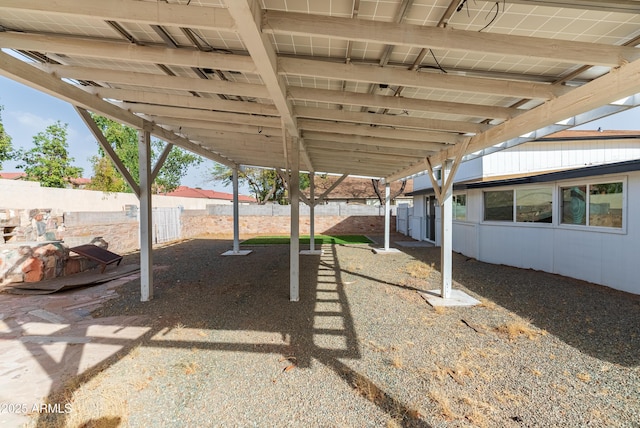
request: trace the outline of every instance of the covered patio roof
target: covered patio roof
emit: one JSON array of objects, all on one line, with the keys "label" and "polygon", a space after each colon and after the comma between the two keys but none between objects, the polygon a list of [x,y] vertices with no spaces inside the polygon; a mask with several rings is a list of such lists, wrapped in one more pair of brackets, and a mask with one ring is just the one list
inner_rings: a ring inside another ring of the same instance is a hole
[{"label": "covered patio roof", "polygon": [[630,0],[508,0],[504,1],[428,0],[260,0],[75,1],[1,0],[0,9],[0,74],[131,126],[147,130],[162,139],[229,166],[245,165],[291,169],[293,142],[300,147],[299,170],[367,176],[394,181],[442,164],[445,159],[461,160],[532,139],[640,104],[640,1]]},{"label": "covered patio roof", "polygon": [[[72,103],[140,199],[142,301],[152,298],[150,185],[174,144],[233,168],[234,189],[234,255],[238,255],[238,168],[242,165],[285,169],[291,201],[290,300],[298,301],[299,259],[299,171],[354,175],[384,179],[388,207],[391,182],[428,171],[442,213],[441,297],[451,297],[451,189],[457,168],[464,160],[500,150],[639,105],[640,95],[640,0],[338,0],[326,1],[304,0],[55,0],[0,0],[0,74]],[[139,129],[139,186],[127,171],[89,115],[87,109]],[[150,162],[150,134],[169,143],[153,169]],[[392,252],[388,244],[390,211],[385,209],[385,253]],[[316,203],[312,179],[310,208]],[[441,166],[440,185],[433,173]]]}]

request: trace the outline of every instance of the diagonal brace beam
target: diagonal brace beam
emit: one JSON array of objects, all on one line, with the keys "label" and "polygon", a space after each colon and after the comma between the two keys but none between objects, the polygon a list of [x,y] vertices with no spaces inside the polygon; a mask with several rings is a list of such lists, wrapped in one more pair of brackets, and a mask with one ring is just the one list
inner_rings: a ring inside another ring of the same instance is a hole
[{"label": "diagonal brace beam", "polygon": [[125,179],[137,197],[140,198],[140,188],[108,141],[104,136],[102,132],[88,112],[88,111],[75,105],[74,108],[79,115],[98,141],[101,146],[112,161],[116,168]]},{"label": "diagonal brace beam", "polygon": [[340,178],[333,183],[326,191],[322,193],[319,197],[315,198],[314,206],[318,204],[319,201],[321,201],[329,195],[331,191],[332,191],[346,178],[347,178],[348,174],[343,174]]},{"label": "diagonal brace beam", "polygon": [[154,182],[158,174],[174,146],[172,143],[167,143],[162,153],[156,162],[151,173],[151,182]]}]

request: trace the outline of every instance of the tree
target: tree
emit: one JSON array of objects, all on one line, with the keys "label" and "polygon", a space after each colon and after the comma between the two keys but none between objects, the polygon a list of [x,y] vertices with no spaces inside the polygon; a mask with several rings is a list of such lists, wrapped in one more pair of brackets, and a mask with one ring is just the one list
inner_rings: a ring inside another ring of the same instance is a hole
[{"label": "tree", "polygon": [[4,108],[3,106],[0,106],[0,170],[2,170],[2,163],[13,158],[12,140],[10,136],[6,132],[3,125],[1,113]]},{"label": "tree", "polygon": [[93,156],[90,160],[92,163],[93,174],[90,182],[87,186],[87,189],[94,190],[98,190],[106,192],[128,192],[130,189],[127,183],[121,174],[117,170],[111,160],[105,156]]},{"label": "tree", "polygon": [[[193,165],[199,165],[203,160],[203,158],[178,147],[174,146],[165,161],[154,183],[158,191],[163,192],[170,192],[176,189],[180,184],[181,180],[187,173],[189,167]],[[152,142],[152,160],[156,161],[164,148],[164,144],[157,139]]]},{"label": "tree", "polygon": [[67,124],[62,125],[58,120],[56,123],[47,127],[45,131],[39,133],[33,137],[33,141],[34,147],[29,150],[22,150],[18,151],[16,157],[20,163],[17,167],[24,170],[28,180],[40,182],[43,187],[65,188],[71,178],[78,178],[82,173],[82,169],[71,165],[75,158],[70,157],[68,153],[67,132]]},{"label": "tree", "polygon": [[[275,170],[258,168],[245,168],[238,171],[238,181],[249,186],[251,190],[250,192],[257,200],[259,205],[271,201],[284,205],[288,203],[286,187],[283,180]],[[216,163],[210,172],[212,181],[221,182],[226,186],[232,185],[232,169],[221,164]],[[300,189],[306,189],[309,185],[309,174],[300,174]]]},{"label": "tree", "polygon": [[[380,179],[371,179],[372,186],[378,198],[381,205],[386,205],[386,196],[383,196],[382,192],[380,189]],[[403,180],[400,187],[399,191],[394,194],[390,194],[390,200],[392,201],[403,193],[406,186],[406,180]]]},{"label": "tree", "polygon": [[[101,131],[133,178],[139,185],[138,140],[138,135],[135,129],[98,115],[92,113],[92,117]],[[162,167],[152,186],[155,193],[172,191],[180,185],[180,181],[186,174],[190,166],[199,164],[203,161],[201,157],[174,146]],[[131,192],[132,190],[107,156],[101,147],[98,155],[91,158],[93,171],[92,184],[88,187],[94,190],[100,190],[110,192]],[[164,144],[158,140],[153,140],[151,157],[153,163],[157,160],[164,148]]]}]

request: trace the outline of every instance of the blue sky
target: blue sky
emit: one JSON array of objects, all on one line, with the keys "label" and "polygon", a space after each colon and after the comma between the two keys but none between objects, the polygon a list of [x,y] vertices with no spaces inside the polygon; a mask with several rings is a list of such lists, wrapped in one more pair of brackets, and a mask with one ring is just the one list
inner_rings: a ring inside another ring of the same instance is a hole
[{"label": "blue sky", "polygon": [[[50,125],[57,121],[68,124],[68,143],[70,155],[76,160],[73,164],[83,168],[83,177],[90,177],[92,173],[90,158],[98,153],[98,145],[94,137],[70,104],[4,77],[0,76],[0,105],[4,106],[2,113],[2,122],[7,133],[11,136],[14,148],[31,148],[33,139],[36,134],[43,131]],[[207,182],[207,170],[213,166],[213,161],[206,160],[198,167],[194,167],[190,169],[187,177],[183,178],[182,184],[192,187],[198,187],[231,193],[233,188],[224,186],[218,183]],[[2,167],[6,171],[18,171],[15,167],[15,162],[5,162]],[[248,193],[247,189],[240,188],[241,192]]]},{"label": "blue sky", "polygon": [[[14,147],[20,147],[31,148],[33,136],[40,132],[45,130],[47,126],[58,121],[68,124],[68,140],[70,155],[75,158],[74,165],[83,167],[83,177],[90,177],[92,172],[89,158],[97,153],[98,147],[95,139],[70,104],[11,80],[0,76],[0,105],[4,106],[2,113],[2,119],[6,132],[11,136]],[[580,126],[574,129],[587,129],[594,130],[600,127],[604,130],[640,130],[640,107],[631,110]],[[207,181],[207,170],[213,165],[212,161],[207,160],[198,167],[191,168],[187,176],[183,179],[182,184],[192,187],[198,187],[227,192],[231,192],[231,188],[220,184]],[[14,162],[5,162],[4,171],[16,171]],[[240,189],[241,192],[247,193],[248,189]]]}]

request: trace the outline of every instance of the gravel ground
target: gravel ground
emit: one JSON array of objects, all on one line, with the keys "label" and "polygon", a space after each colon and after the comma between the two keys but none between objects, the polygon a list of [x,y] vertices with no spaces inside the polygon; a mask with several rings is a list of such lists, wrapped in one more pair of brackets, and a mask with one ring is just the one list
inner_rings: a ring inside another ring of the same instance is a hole
[{"label": "gravel ground", "polygon": [[[93,317],[138,315],[149,332],[122,345],[123,349],[112,359],[68,383],[66,389],[50,397],[50,402],[72,403],[74,412],[64,415],[47,414],[33,420],[33,426],[237,427],[378,427],[382,426],[453,427],[640,426],[640,297],[552,274],[487,264],[454,254],[454,285],[482,301],[480,307],[437,310],[428,305],[416,292],[439,288],[439,248],[403,248],[400,254],[374,255],[368,245],[324,246],[324,256],[301,256],[300,303],[288,302],[288,245],[258,247],[247,257],[220,257],[232,244],[228,241],[202,238],[179,243],[155,251],[155,298],[149,303],[139,303],[139,280],[121,287],[120,296],[94,312]],[[138,262],[134,254],[124,262]]]}]

